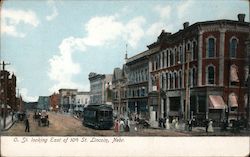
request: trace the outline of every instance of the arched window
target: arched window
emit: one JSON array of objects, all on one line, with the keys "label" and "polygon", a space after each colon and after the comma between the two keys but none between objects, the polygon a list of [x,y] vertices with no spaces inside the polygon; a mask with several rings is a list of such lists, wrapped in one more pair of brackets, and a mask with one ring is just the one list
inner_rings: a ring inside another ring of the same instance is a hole
[{"label": "arched window", "polygon": [[182,71],[181,70],[177,73],[179,73],[178,76],[179,74],[178,80],[179,88],[182,88]]},{"label": "arched window", "polygon": [[210,58],[211,57],[215,57],[215,39],[213,38],[209,38],[208,41],[208,57]]},{"label": "arched window", "polygon": [[180,55],[180,62],[183,63],[183,53],[181,45],[179,49]]},{"label": "arched window", "polygon": [[173,51],[170,51],[170,66],[172,66],[174,62],[174,58]]},{"label": "arched window", "polygon": [[170,85],[170,89],[173,89],[173,75],[174,74],[170,73],[170,80],[169,81]]},{"label": "arched window", "polygon": [[214,66],[208,66],[207,71],[207,83],[210,84],[215,84],[215,73]]},{"label": "arched window", "polygon": [[193,70],[192,75],[192,81],[193,79],[192,83],[194,83],[191,85],[196,86],[197,84],[196,72],[196,68],[195,67],[191,70]]},{"label": "arched window", "polygon": [[193,47],[192,54],[193,60],[196,60],[197,58],[197,46],[196,41],[193,41]]},{"label": "arched window", "polygon": [[230,57],[235,58],[236,56],[237,44],[237,40],[238,39],[234,38],[230,41]]},{"label": "arched window", "polygon": [[177,72],[174,72],[174,88],[178,88],[178,81],[177,76]]},{"label": "arched window", "polygon": [[169,75],[170,74],[166,73],[166,89],[169,89]]}]

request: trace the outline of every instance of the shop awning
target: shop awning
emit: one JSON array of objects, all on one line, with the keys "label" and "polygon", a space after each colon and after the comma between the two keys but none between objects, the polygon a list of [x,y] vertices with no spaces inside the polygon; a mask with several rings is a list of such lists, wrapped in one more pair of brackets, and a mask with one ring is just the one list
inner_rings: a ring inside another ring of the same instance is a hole
[{"label": "shop awning", "polygon": [[222,97],[217,95],[210,95],[209,98],[209,109],[225,109],[226,107],[226,105]]},{"label": "shop awning", "polygon": [[239,82],[239,80],[237,72],[238,71],[236,66],[234,65],[233,64],[230,68],[230,81],[233,82]]},{"label": "shop awning", "polygon": [[232,94],[230,95],[229,96],[229,102],[228,102],[230,107],[238,107],[238,104],[236,95]]}]

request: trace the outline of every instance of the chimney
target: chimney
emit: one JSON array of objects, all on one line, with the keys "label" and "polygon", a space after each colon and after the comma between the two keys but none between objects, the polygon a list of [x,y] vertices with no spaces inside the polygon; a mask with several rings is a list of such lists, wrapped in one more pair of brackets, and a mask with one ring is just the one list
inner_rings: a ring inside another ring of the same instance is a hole
[{"label": "chimney", "polygon": [[185,29],[189,26],[189,22],[187,22],[183,23],[184,30]]},{"label": "chimney", "polygon": [[245,14],[238,14],[238,21],[241,22],[245,22]]}]

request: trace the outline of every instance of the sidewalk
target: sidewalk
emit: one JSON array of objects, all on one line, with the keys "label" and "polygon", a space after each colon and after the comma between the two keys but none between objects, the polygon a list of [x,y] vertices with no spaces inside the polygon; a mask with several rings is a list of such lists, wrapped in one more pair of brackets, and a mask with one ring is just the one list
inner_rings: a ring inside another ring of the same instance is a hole
[{"label": "sidewalk", "polygon": [[11,128],[16,121],[15,115],[13,118],[13,123],[12,120],[12,116],[10,115],[6,117],[6,124],[5,128],[3,128],[4,126],[4,120],[2,117],[0,120],[0,129],[1,131],[5,131]]}]

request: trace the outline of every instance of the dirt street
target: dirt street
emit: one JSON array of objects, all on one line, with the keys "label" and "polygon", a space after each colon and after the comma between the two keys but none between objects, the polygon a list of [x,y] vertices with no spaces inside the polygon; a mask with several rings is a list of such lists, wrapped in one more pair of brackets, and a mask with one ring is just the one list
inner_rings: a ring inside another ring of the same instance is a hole
[{"label": "dirt street", "polygon": [[3,132],[2,133],[3,136],[118,136],[172,136],[189,136],[189,134],[166,130],[152,129],[140,129],[137,131],[123,132],[119,133],[115,133],[113,129],[109,130],[97,130],[83,126],[81,121],[69,115],[63,115],[63,114],[48,112],[49,118],[49,127],[47,126],[38,126],[38,122],[37,121],[33,119],[33,113],[29,113],[30,131],[31,132],[25,132],[25,127],[24,122],[16,122],[12,128],[7,131]]}]

